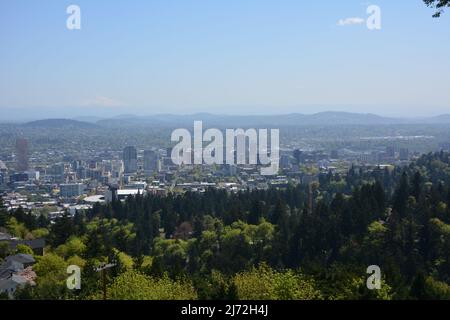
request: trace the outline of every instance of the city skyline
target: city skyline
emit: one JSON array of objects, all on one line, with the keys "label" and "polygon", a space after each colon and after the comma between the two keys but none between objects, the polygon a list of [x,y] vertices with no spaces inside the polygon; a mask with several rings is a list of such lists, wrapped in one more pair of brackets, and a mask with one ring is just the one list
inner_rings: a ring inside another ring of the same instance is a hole
[{"label": "city skyline", "polygon": [[171,318],[275,318],[290,305],[297,314],[310,301],[320,301],[319,311],[331,301],[413,301],[450,300],[450,52],[450,0],[361,1],[237,0],[220,1],[146,0],[50,0],[42,1],[0,1],[0,237],[0,304],[23,300],[64,301],[82,305],[85,301],[108,300],[107,310],[121,300],[148,300],[145,310]]}]

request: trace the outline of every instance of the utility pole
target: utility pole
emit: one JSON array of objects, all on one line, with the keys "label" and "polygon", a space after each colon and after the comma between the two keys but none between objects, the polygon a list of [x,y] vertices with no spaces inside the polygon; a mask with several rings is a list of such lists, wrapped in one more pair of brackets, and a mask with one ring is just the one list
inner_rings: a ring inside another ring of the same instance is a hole
[{"label": "utility pole", "polygon": [[109,269],[117,265],[116,263],[111,263],[107,264],[103,264],[99,266],[94,270],[97,272],[102,272],[103,291],[103,300],[107,300],[107,294],[106,277],[106,273],[107,269]]}]

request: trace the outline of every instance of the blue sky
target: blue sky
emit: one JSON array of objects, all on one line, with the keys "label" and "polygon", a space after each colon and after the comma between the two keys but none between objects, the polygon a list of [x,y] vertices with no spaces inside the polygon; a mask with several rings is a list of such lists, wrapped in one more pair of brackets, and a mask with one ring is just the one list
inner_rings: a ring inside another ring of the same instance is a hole
[{"label": "blue sky", "polygon": [[[144,114],[205,112],[242,114],[309,113],[331,110],[374,113],[393,116],[423,116],[450,113],[450,11],[438,19],[432,19],[433,10],[426,7],[421,0],[381,0],[369,3],[359,0],[336,1],[266,0],[160,0],[139,1],[75,0],[71,1],[53,0],[32,1],[18,0],[2,0],[0,4],[0,111],[6,116],[24,110],[35,112],[53,110],[55,115],[86,114],[110,115],[124,113]],[[370,32],[365,24],[338,26],[338,20],[356,17],[367,19],[366,9],[370,3],[381,7],[382,30]],[[72,3],[81,7],[81,30],[67,30],[66,25],[66,9]]]}]

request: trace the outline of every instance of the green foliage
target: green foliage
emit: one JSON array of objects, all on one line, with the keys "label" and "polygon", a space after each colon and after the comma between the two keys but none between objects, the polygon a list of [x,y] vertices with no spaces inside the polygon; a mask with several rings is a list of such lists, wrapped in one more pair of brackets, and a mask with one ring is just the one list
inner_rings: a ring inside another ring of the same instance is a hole
[{"label": "green foliage", "polygon": [[430,7],[436,8],[437,10],[437,12],[432,16],[435,17],[440,17],[443,12],[443,8],[448,7],[450,7],[450,0],[424,0],[425,4]]},{"label": "green foliage", "polygon": [[74,255],[67,259],[67,265],[75,265],[81,268],[82,270],[86,265],[87,264],[86,260],[81,257],[77,255]]},{"label": "green foliage", "polygon": [[34,288],[29,284],[27,284],[23,286],[19,286],[16,290],[14,294],[14,299],[17,300],[33,300],[35,297],[34,292]]},{"label": "green foliage", "polygon": [[4,206],[3,201],[3,200],[0,196],[0,227],[7,227],[8,221],[10,217]]},{"label": "green foliage", "polygon": [[370,290],[367,287],[367,279],[368,275],[365,273],[366,269],[350,266],[346,266],[339,264],[333,264],[328,270],[322,270],[319,276],[318,284],[325,298],[329,300],[390,300],[393,298],[393,294],[391,286],[382,277],[380,289]]},{"label": "green foliage", "polygon": [[66,211],[62,217],[56,219],[54,224],[52,225],[50,235],[51,235],[50,240],[53,246],[56,247],[63,244],[73,235],[75,231],[75,227],[72,219]]},{"label": "green foliage", "polygon": [[112,284],[107,288],[108,299],[115,300],[181,300],[196,299],[197,296],[191,283],[187,281],[175,281],[165,276],[161,278],[155,278],[133,271],[128,271],[115,278]]},{"label": "green foliage", "polygon": [[15,236],[20,238],[25,239],[29,233],[29,231],[26,227],[24,223],[19,223],[16,218],[12,217],[11,217],[8,222],[7,224],[7,228],[10,233]]},{"label": "green foliage", "polygon": [[32,248],[26,245],[22,244],[18,244],[16,248],[16,253],[19,254],[27,254],[32,255],[34,254]]},{"label": "green foliage", "polygon": [[203,231],[199,240],[193,244],[193,250],[191,250],[190,262],[196,264],[196,268],[204,272],[214,269],[230,274],[243,270],[254,264],[261,262],[270,260],[275,233],[275,226],[264,219],[261,219],[259,224],[255,225],[249,224],[242,221],[237,221],[228,226],[223,227],[221,224],[209,223],[208,230]]},{"label": "green foliage", "polygon": [[66,263],[63,258],[53,253],[48,253],[41,257],[38,257],[38,262],[32,267],[39,276],[45,276],[50,275],[55,276],[59,278],[64,278],[66,271]]},{"label": "green foliage", "polygon": [[122,272],[131,270],[132,268],[133,270],[134,263],[133,258],[125,253],[120,251],[116,249],[113,249],[113,254]]},{"label": "green foliage", "polygon": [[429,277],[426,278],[425,283],[425,299],[429,299],[450,300],[450,287],[447,283],[440,281],[436,280],[429,276]]},{"label": "green foliage", "polygon": [[0,259],[3,259],[7,257],[10,253],[10,248],[8,242],[1,241],[0,244]]},{"label": "green foliage", "polygon": [[176,240],[172,239],[168,240],[157,238],[154,244],[152,269],[153,273],[161,276],[165,272],[169,272],[170,275],[175,276],[180,276],[184,274],[187,263],[188,252],[189,242],[182,240]]},{"label": "green foliage", "polygon": [[211,299],[217,300],[224,299],[237,299],[237,293],[232,292],[235,288],[231,288],[234,284],[229,278],[219,271],[213,269],[210,274],[206,276],[198,276],[194,278],[195,286],[197,290],[199,298],[200,300]]},{"label": "green foliage", "polygon": [[32,289],[34,298],[39,299],[50,299],[54,300],[68,298],[68,291],[66,287],[66,281],[67,275],[66,271],[68,265],[63,258],[53,253],[48,253],[43,256],[38,258],[38,262],[32,267],[38,276],[36,283],[37,285]]},{"label": "green foliage", "polygon": [[56,248],[55,252],[60,256],[66,259],[73,256],[83,256],[86,250],[86,246],[81,238],[75,236],[71,236],[64,244],[62,244]]},{"label": "green foliage", "polygon": [[262,265],[257,268],[253,268],[249,271],[240,273],[235,276],[233,280],[237,290],[237,295],[239,299],[244,300],[300,300],[321,299],[322,297],[313,280],[309,279],[302,275],[295,273],[291,270],[283,272],[278,272],[265,265]]},{"label": "green foliage", "polygon": [[33,232],[31,232],[34,238],[38,239],[39,238],[47,238],[49,234],[49,230],[45,228],[39,228],[37,229],[31,231]]}]

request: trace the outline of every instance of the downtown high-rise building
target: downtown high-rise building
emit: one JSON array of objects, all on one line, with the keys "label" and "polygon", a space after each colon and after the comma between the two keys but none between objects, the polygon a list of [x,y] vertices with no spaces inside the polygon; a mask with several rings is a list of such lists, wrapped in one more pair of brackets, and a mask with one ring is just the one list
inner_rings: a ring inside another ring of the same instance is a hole
[{"label": "downtown high-rise building", "polygon": [[136,173],[138,168],[137,163],[137,151],[135,147],[133,146],[126,146],[123,151],[123,155],[124,173],[127,174],[131,174]]},{"label": "downtown high-rise building", "polygon": [[160,171],[160,161],[158,153],[154,151],[150,150],[145,150],[144,153],[144,165],[143,167],[146,174],[152,174]]},{"label": "downtown high-rise building", "polygon": [[83,184],[79,183],[71,183],[69,184],[61,184],[60,187],[60,196],[65,198],[76,197],[82,195],[84,191],[85,186]]},{"label": "downtown high-rise building", "polygon": [[23,172],[27,170],[28,170],[28,164],[29,166],[28,159],[28,140],[24,138],[18,138],[16,141],[16,161],[17,169],[19,172]]}]

